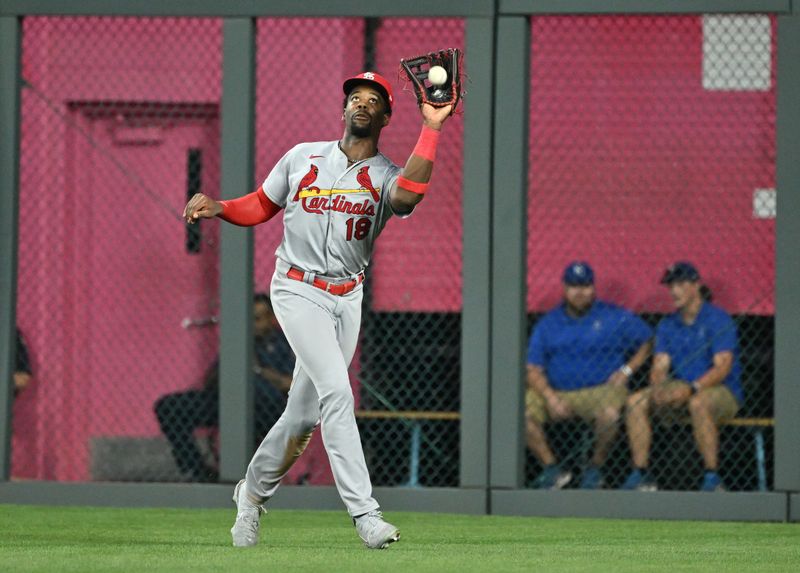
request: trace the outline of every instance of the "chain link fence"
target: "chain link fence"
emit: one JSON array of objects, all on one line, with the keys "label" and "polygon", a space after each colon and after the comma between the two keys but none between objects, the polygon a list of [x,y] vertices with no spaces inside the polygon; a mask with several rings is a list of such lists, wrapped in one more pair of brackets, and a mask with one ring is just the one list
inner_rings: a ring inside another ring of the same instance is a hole
[{"label": "chain link fence", "polygon": [[[771,489],[774,298],[775,134],[775,20],[769,16],[706,16],[532,17],[528,277],[528,306],[532,345],[527,408],[528,449],[527,480],[530,487],[624,487],[638,461],[647,487],[697,490],[713,468],[728,490]],[[179,216],[188,196],[198,191],[219,196],[222,23],[220,19],[31,17],[24,19],[18,320],[33,377],[15,393],[11,473],[16,479],[158,481],[215,480],[219,222],[186,227]],[[456,114],[444,132],[429,195],[410,220],[389,222],[368,271],[361,341],[350,369],[362,439],[375,485],[458,486],[460,392],[462,119]],[[415,102],[397,75],[399,58],[465,42],[461,19],[264,18],[257,21],[256,182],[261,182],[279,157],[297,142],[340,138],[343,78],[373,68],[392,80],[396,94],[395,114],[381,141],[381,152],[402,165],[420,131]],[[656,353],[670,357],[666,381],[687,379],[687,365],[733,349],[731,400],[712,402],[713,429],[703,425],[702,399],[709,391],[678,384],[676,406],[667,417],[643,391],[659,376],[649,354],[639,366],[635,355],[654,336]],[[683,356],[667,344],[670,315],[684,303],[674,288],[660,284],[664,271],[678,260],[692,263],[687,297],[711,295],[726,328],[682,346]],[[546,326],[566,295],[563,280],[587,283],[577,268],[593,273],[592,285],[570,285],[606,304],[612,326],[561,310],[562,329]],[[268,293],[282,222],[275,220],[256,229],[255,291]],[[318,435],[286,480],[300,485],[333,483]],[[541,379],[565,393],[606,382],[624,363],[636,366],[612,394],[555,405]],[[266,396],[256,392],[255,439],[266,433],[283,398],[265,386]],[[571,377],[550,369],[566,344]],[[285,359],[258,355],[260,367]],[[263,311],[255,299],[254,318]]]},{"label": "chain link fence", "polygon": [[[377,244],[365,285],[361,340],[350,368],[362,441],[374,485],[453,486],[458,484],[461,292],[461,177],[463,122],[458,114],[449,121],[440,148],[429,194],[410,219],[390,221]],[[256,181],[260,183],[283,154],[298,142],[336,140],[342,135],[343,79],[366,70],[378,71],[392,82],[396,97],[391,122],[382,135],[379,151],[403,166],[419,134],[420,118],[412,93],[405,93],[398,72],[400,59],[451,45],[463,46],[464,36],[462,19],[271,19],[257,20],[257,102]],[[334,483],[318,431],[287,477],[286,482],[325,485]],[[259,227],[256,233],[255,281],[257,290],[268,290],[275,263],[274,254],[283,230],[277,221]]]},{"label": "chain link fence", "polygon": [[775,19],[764,15],[709,15],[701,16],[632,16],[532,17],[528,217],[528,307],[531,330],[526,398],[527,482],[529,487],[700,490],[766,490],[771,488],[773,405],[775,155]]},{"label": "chain link fence", "polygon": [[[33,382],[18,394],[14,408],[12,476],[17,479],[128,481],[212,481],[217,480],[219,223],[213,220],[187,227],[179,216],[188,197],[197,192],[219,197],[222,23],[220,19],[31,17],[24,20],[18,321],[29,352]],[[410,220],[389,222],[368,273],[361,343],[351,367],[362,438],[375,485],[457,485],[461,279],[461,116],[451,119],[428,197]],[[381,140],[381,151],[402,166],[419,134],[420,118],[412,94],[404,92],[398,75],[399,59],[448,45],[463,46],[463,21],[455,19],[265,18],[257,20],[256,182],[261,182],[281,155],[298,142],[339,139],[342,132],[342,79],[369,68],[381,72],[394,84],[397,101],[391,123]],[[255,292],[267,294],[283,226],[279,218],[255,230]],[[286,385],[256,377],[254,439],[261,440],[285,404]],[[333,484],[333,478],[318,435],[285,480],[294,484]],[[256,341],[257,366],[276,369],[285,382],[292,365],[280,348],[282,336],[271,331]],[[264,301],[257,296],[253,306],[257,335]]]},{"label": "chain link fence", "polygon": [[[178,469],[162,427],[179,443],[194,447],[194,441],[178,437],[199,413],[182,407],[162,408],[160,421],[154,410],[159,399],[174,393],[203,392],[204,381],[212,374],[219,339],[215,325],[218,309],[218,224],[204,223],[189,229],[180,216],[188,196],[198,191],[218,196],[220,163],[219,103],[221,94],[222,22],[218,19],[83,17],[28,17],[23,21],[23,67],[18,296],[17,320],[30,352],[33,382],[15,397],[12,450],[12,478],[68,481],[105,480],[191,480],[193,460]],[[207,448],[181,453],[189,458],[212,453]],[[203,403],[208,417],[215,414]]]}]

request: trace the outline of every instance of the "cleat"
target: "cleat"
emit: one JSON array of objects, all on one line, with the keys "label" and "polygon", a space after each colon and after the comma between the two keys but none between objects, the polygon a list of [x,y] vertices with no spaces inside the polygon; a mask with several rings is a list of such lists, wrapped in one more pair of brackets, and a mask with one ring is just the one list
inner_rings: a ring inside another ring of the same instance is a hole
[{"label": "cleat", "polygon": [[366,546],[371,549],[386,549],[390,544],[398,541],[400,537],[399,529],[385,521],[380,510],[373,510],[357,518],[353,518],[354,524],[359,535]]},{"label": "cleat", "polygon": [[235,487],[232,499],[237,506],[237,513],[236,520],[231,530],[233,546],[238,547],[249,547],[257,545],[259,534],[259,527],[260,515],[265,512],[263,506],[254,504],[250,501],[247,498],[244,486],[246,480],[240,480]]}]

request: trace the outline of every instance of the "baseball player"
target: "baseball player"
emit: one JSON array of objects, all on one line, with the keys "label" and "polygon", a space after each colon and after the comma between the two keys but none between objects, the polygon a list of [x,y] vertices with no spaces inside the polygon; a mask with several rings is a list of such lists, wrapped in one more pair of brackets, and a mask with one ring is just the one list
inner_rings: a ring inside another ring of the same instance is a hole
[{"label": "baseball player", "polygon": [[391,215],[408,216],[424,196],[432,172],[440,130],[453,108],[421,105],[422,127],[419,139],[404,168],[395,165],[377,149],[381,130],[390,123],[393,101],[391,84],[376,72],[366,72],[344,80],[344,135],[337,141],[302,143],[286,152],[257,191],[231,201],[217,201],[198,193],[188,202],[183,215],[188,222],[217,216],[239,226],[259,225],[284,210],[284,237],[276,252],[276,269],[271,282],[271,298],[275,313],[297,359],[286,409],[256,451],[243,478],[233,491],[238,513],[232,530],[233,546],[252,546],[258,543],[259,519],[266,501],[274,495],[280,482],[304,448],[319,424],[337,488],[362,540],[368,548],[383,549],[400,538],[399,529],[385,521],[374,497],[360,441],[348,371],[359,333],[364,274],[378,236]]}]

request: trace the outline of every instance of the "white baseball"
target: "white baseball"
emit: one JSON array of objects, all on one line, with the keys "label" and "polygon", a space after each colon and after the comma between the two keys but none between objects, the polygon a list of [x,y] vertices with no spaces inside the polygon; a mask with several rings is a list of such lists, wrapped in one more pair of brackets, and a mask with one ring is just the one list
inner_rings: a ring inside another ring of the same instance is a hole
[{"label": "white baseball", "polygon": [[447,80],[447,73],[445,69],[441,66],[435,65],[430,68],[428,72],[428,79],[432,85],[436,86],[440,86],[444,84]]}]

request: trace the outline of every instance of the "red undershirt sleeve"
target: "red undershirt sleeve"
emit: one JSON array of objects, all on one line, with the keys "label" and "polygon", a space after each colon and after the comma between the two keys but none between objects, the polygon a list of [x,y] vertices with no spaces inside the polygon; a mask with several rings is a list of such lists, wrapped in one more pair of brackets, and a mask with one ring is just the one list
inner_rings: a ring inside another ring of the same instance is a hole
[{"label": "red undershirt sleeve", "polygon": [[253,226],[267,221],[281,210],[279,206],[271,201],[260,188],[252,193],[232,200],[219,201],[223,207],[223,211],[219,215],[220,218],[226,221],[239,226]]}]

